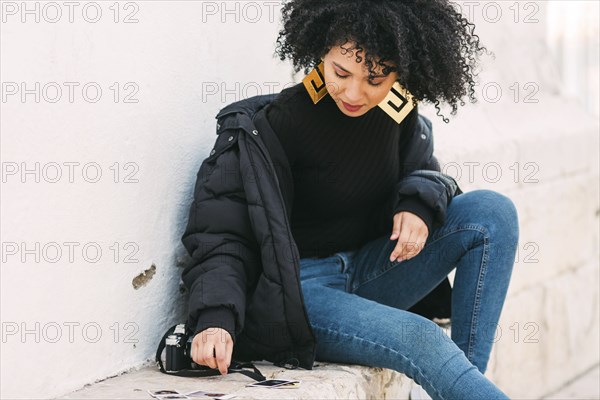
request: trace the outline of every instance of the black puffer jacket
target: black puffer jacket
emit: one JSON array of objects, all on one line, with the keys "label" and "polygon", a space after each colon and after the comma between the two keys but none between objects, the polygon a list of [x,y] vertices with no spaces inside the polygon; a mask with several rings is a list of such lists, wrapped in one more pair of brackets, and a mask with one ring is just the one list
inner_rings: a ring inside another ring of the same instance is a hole
[{"label": "black puffer jacket", "polygon": [[[288,214],[293,196],[292,174],[283,149],[265,116],[265,108],[277,95],[256,96],[230,104],[217,114],[217,137],[214,149],[202,163],[198,173],[188,223],[181,240],[192,258],[181,275],[189,293],[189,308],[188,325],[195,327],[195,334],[209,327],[220,327],[227,330],[234,340],[233,359],[240,361],[267,360],[279,365],[290,363],[311,370],[315,356],[315,340],[306,312],[299,280],[299,253],[292,236]],[[463,193],[453,179],[439,172],[439,165],[433,154],[433,141],[430,121],[420,115],[413,122],[412,136],[403,152],[406,156],[402,163],[401,180],[398,184],[398,198],[416,196],[435,214],[435,226],[443,223],[447,206],[454,196]],[[429,317],[450,317],[450,286],[447,279],[411,310]]]}]

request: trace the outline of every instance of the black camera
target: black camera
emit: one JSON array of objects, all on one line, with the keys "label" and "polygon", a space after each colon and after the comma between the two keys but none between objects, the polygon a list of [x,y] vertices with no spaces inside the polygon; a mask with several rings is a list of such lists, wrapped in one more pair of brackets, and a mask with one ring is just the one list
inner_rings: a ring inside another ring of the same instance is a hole
[{"label": "black camera", "polygon": [[195,369],[200,366],[191,359],[191,347],[193,339],[192,335],[188,334],[185,324],[180,324],[175,327],[173,334],[171,334],[165,339],[166,355],[166,364],[165,368],[167,372],[175,372],[187,369]]},{"label": "black camera", "polygon": [[[186,328],[186,324],[179,324],[171,327],[163,336],[156,351],[156,362],[161,372],[173,375],[189,377],[202,377],[220,375],[220,371],[205,365],[200,365],[193,361],[191,357],[191,352],[194,335]],[[258,381],[263,381],[267,378],[250,362],[238,362],[231,359],[231,364],[228,369],[229,372],[238,372]],[[166,362],[164,365],[162,359],[162,354],[166,347]],[[253,371],[244,370],[244,368],[252,368]]]}]

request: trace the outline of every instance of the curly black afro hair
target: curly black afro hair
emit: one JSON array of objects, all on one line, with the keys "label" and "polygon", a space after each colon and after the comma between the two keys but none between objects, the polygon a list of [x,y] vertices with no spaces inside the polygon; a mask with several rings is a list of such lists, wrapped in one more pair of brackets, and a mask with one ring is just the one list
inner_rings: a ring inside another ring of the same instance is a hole
[{"label": "curly black afro hair", "polygon": [[475,27],[447,0],[292,0],[285,3],[282,10],[283,27],[279,33],[275,52],[281,60],[291,59],[296,73],[302,69],[307,73],[321,62],[321,58],[333,47],[341,46],[356,55],[356,61],[360,63],[363,59],[372,77],[376,64],[382,67],[384,75],[395,70],[398,76],[398,82],[412,94],[415,102],[424,100],[434,104],[438,114],[447,123],[448,119],[441,114],[440,102],[446,102],[451,108],[451,115],[456,115],[457,104],[465,105],[463,98],[466,94],[472,103],[476,102],[474,86],[479,55],[488,49],[480,45],[479,38],[474,32]]}]

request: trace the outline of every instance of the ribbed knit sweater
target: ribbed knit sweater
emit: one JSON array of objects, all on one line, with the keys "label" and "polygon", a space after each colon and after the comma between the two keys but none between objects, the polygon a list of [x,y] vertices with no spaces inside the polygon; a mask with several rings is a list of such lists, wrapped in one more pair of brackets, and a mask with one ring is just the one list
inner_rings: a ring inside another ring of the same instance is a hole
[{"label": "ribbed knit sweater", "polygon": [[[268,106],[266,112],[267,118],[283,147],[292,170],[294,186],[294,196],[291,214],[291,229],[301,257],[325,257],[336,252],[357,249],[368,241],[385,234],[391,235],[394,211],[398,208],[395,202],[395,189],[400,177],[399,147],[403,130],[418,112],[416,108],[399,125],[378,106],[359,117],[349,117],[340,110],[331,96],[327,95],[315,105],[301,82],[300,83],[282,91]],[[410,199],[402,204],[403,209],[412,211],[431,225],[432,213],[416,200]]]}]

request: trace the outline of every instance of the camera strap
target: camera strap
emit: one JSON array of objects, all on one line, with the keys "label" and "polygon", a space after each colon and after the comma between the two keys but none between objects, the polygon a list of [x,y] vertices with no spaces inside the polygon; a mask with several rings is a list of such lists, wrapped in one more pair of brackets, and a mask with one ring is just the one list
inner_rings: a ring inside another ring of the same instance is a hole
[{"label": "camera strap", "polygon": [[[166,338],[173,333],[177,325],[173,325],[163,336],[156,351],[156,362],[161,372],[170,375],[185,377],[204,377],[221,375],[220,371],[200,364],[198,369],[185,369],[173,372],[165,370],[162,360],[162,354],[166,346]],[[241,363],[231,359],[231,363],[228,369],[228,373],[240,373],[260,382],[266,380],[265,376],[258,370],[254,364],[249,362]],[[254,371],[245,370],[245,368],[250,368]]]}]

